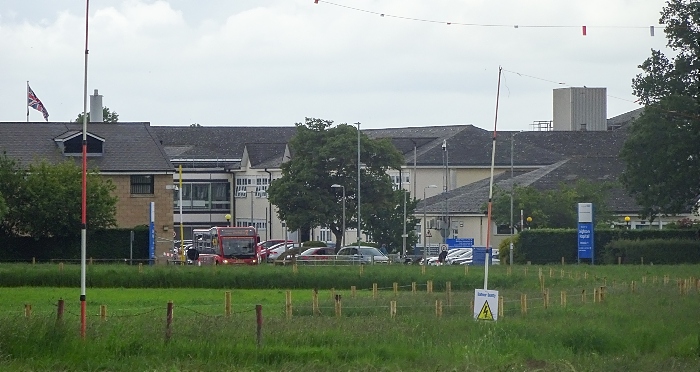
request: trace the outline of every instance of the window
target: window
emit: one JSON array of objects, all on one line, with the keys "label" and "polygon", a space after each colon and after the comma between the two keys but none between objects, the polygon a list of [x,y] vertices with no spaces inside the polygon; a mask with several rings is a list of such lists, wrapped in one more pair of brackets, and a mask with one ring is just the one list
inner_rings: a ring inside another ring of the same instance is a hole
[{"label": "window", "polygon": [[497,225],[497,229],[496,234],[506,235],[510,235],[511,234],[511,230],[510,225],[506,224],[499,224],[501,225]]},{"label": "window", "polygon": [[247,195],[247,190],[248,190],[247,186],[255,184],[253,178],[236,178],[236,179],[235,197],[240,198],[245,198]]},{"label": "window", "polygon": [[334,241],[334,237],[329,228],[321,228],[319,231],[319,238],[318,240],[323,242]]},{"label": "window", "polygon": [[154,176],[150,175],[132,175],[130,182],[130,190],[131,194],[154,194]]},{"label": "window", "polygon": [[260,198],[267,197],[267,190],[269,186],[269,178],[263,177],[261,176],[256,178],[256,197]]},{"label": "window", "polygon": [[[265,220],[260,220],[254,219],[253,222],[253,227],[254,227],[258,230],[258,234],[261,230],[266,230],[267,224]],[[241,218],[237,219],[236,220],[236,227],[246,227],[250,226],[250,219],[244,219],[246,218],[240,219]]]},{"label": "window", "polygon": [[[228,182],[190,182],[182,184],[182,209],[215,210],[228,211],[230,207],[229,186]],[[173,209],[179,210],[179,191],[174,189]]]}]

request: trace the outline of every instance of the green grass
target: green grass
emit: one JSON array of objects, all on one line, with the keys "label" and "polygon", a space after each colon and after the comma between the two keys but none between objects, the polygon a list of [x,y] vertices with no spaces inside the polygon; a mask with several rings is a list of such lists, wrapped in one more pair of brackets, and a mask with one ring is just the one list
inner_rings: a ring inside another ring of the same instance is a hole
[{"label": "green grass", "polygon": [[[425,275],[415,266],[367,267],[361,276],[357,267],[300,267],[297,275],[288,267],[144,267],[143,272],[124,266],[91,266],[88,277],[102,285],[87,287],[87,336],[83,341],[79,333],[79,286],[40,286],[74,275],[76,267],[66,266],[60,275],[56,265],[1,265],[0,285],[9,283],[9,287],[0,288],[0,370],[47,371],[205,371],[230,370],[255,371],[414,371],[700,371],[700,293],[694,288],[681,295],[675,279],[700,276],[699,266],[542,266],[515,266],[509,276],[506,267],[492,267],[488,285],[504,297],[504,315],[496,322],[474,322],[470,306],[474,288],[483,286],[483,270],[472,268],[466,275],[463,267],[428,267]],[[263,305],[262,347],[256,347],[255,304]],[[166,302],[174,302],[172,337],[166,342]],[[538,273],[541,268],[551,298],[546,310]],[[606,283],[606,301],[593,303],[592,291]],[[56,301],[64,298],[66,311],[63,321],[56,323]],[[285,291],[292,292],[293,316],[289,320],[285,314]],[[312,315],[312,289],[317,287],[321,315]],[[332,294],[342,294],[342,316],[336,317]],[[233,314],[224,317],[225,292],[230,290]],[[521,314],[520,294],[528,294],[528,313]],[[398,301],[397,318],[389,316],[389,301]],[[453,286],[450,307],[444,289],[446,280]],[[435,315],[435,301],[443,301],[442,318]],[[436,293],[426,293],[426,280],[433,280]],[[376,281],[381,289],[376,299],[372,297],[371,287]],[[24,304],[32,304],[32,317],[24,318]],[[100,304],[107,306],[107,320],[99,318]],[[561,291],[566,291],[567,306],[560,306]],[[161,288],[144,288],[143,282],[160,284]],[[400,292],[393,294],[392,282],[399,282]],[[357,285],[357,296],[351,296],[349,285]],[[179,289],[174,283],[199,283]],[[411,293],[412,281],[416,281],[419,293]],[[581,301],[581,290],[587,290],[587,303]],[[636,281],[636,293],[631,293],[631,281]]]}]

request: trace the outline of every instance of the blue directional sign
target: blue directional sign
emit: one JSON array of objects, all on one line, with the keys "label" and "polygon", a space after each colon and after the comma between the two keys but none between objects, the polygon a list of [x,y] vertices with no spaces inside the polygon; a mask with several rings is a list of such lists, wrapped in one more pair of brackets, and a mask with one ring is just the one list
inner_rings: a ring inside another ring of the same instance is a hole
[{"label": "blue directional sign", "polygon": [[592,203],[578,203],[578,232],[577,236],[578,242],[578,259],[590,259],[592,264],[594,259],[594,238],[593,215],[593,207]]},{"label": "blue directional sign", "polygon": [[474,238],[457,238],[455,239],[446,239],[446,243],[447,243],[450,249],[457,248],[472,248],[474,244]]},{"label": "blue directional sign", "polygon": [[[486,257],[487,249],[486,247],[472,247],[472,265],[485,265],[486,261]],[[493,254],[493,250],[490,250],[489,255],[489,259],[488,264],[492,266]]]}]

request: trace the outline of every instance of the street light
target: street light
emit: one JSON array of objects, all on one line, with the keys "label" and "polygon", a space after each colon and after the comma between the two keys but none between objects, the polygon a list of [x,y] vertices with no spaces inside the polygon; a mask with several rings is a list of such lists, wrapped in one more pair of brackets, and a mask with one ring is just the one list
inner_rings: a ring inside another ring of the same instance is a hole
[{"label": "street light", "polygon": [[630,220],[631,220],[629,216],[625,216],[624,219],[626,223],[627,228],[629,231],[630,227]]},{"label": "street light", "polygon": [[231,214],[227,214],[224,216],[227,222],[227,224],[230,228],[231,224],[231,218],[232,218]]},{"label": "street light", "polygon": [[531,218],[533,217],[528,216],[526,220],[528,224],[528,231],[530,228],[530,226],[533,219]]},{"label": "street light", "polygon": [[360,178],[361,172],[361,168],[360,161],[361,163],[360,151],[361,147],[360,146],[361,135],[360,130],[360,122],[356,122],[357,128],[357,206],[358,212],[357,221],[358,225],[357,230],[357,240],[358,252],[359,252],[361,237],[361,183]]},{"label": "street light", "polygon": [[345,242],[346,222],[346,203],[345,199],[346,199],[345,189],[344,185],[334,184],[330,186],[333,188],[342,188],[342,239],[342,243],[341,241],[342,246],[345,246]]},{"label": "street light", "polygon": [[426,190],[429,188],[437,188],[437,185],[429,185],[424,187],[423,204],[423,257],[424,259],[423,264],[426,264],[425,260],[427,259],[427,228],[426,205]]},{"label": "street light", "polygon": [[402,245],[402,257],[405,257],[407,252],[406,251],[406,240],[408,236],[406,229],[407,209],[406,202],[407,204],[406,197],[407,192],[403,187],[404,184],[403,179],[401,183],[401,188],[403,192],[403,224]]}]

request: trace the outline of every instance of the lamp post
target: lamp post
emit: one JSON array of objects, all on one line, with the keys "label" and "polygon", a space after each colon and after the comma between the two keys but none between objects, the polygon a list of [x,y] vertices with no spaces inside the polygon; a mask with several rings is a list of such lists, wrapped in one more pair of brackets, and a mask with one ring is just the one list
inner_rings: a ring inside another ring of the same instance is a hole
[{"label": "lamp post", "polygon": [[626,226],[629,231],[630,228],[630,220],[631,220],[629,216],[625,216],[624,219],[626,223]]},{"label": "lamp post", "polygon": [[432,184],[434,185],[429,185],[424,187],[423,204],[423,257],[424,263],[423,261],[424,265],[427,258],[427,227],[426,206],[427,206],[425,201],[426,199],[426,190],[429,188],[437,188],[437,185]]},{"label": "lamp post", "polygon": [[341,245],[345,247],[345,242],[346,222],[346,202],[345,200],[346,196],[345,191],[345,187],[342,185],[336,184],[331,185],[332,188],[342,188],[342,238]]},{"label": "lamp post", "polygon": [[227,224],[230,228],[231,224],[231,218],[232,218],[231,214],[227,214],[224,216],[227,222]]},{"label": "lamp post", "polygon": [[528,231],[530,228],[530,226],[533,219],[531,218],[533,217],[528,216],[526,220],[528,224]]},{"label": "lamp post", "polygon": [[358,211],[357,220],[357,240],[358,252],[359,252],[361,237],[361,182],[360,178],[361,172],[361,163],[360,140],[361,136],[360,129],[360,122],[356,122],[357,128],[357,207]]},{"label": "lamp post", "polygon": [[402,184],[403,198],[403,224],[402,245],[402,257],[405,257],[407,252],[406,251],[406,240],[408,236],[406,229],[407,209],[406,202],[407,204],[406,197],[407,192],[403,187],[404,183],[402,179],[401,186]]}]

